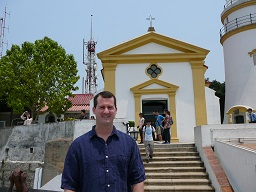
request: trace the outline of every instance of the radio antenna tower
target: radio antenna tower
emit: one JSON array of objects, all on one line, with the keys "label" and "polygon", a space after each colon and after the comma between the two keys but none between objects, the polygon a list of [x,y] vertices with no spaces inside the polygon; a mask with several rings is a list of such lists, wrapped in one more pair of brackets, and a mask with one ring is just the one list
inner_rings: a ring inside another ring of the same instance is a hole
[{"label": "radio antenna tower", "polygon": [[96,56],[95,54],[95,50],[97,42],[94,41],[92,35],[92,16],[94,15],[91,15],[91,28],[90,35],[90,39],[87,43],[83,38],[83,63],[86,67],[85,71],[86,71],[85,90],[87,93],[91,93],[94,94],[97,90],[97,64],[95,60]]},{"label": "radio antenna tower", "polygon": [[4,45],[6,45],[6,48],[8,48],[8,42],[5,42],[5,29],[9,29],[8,30],[10,29],[6,27],[6,17],[7,15],[11,16],[10,15],[8,12],[7,14],[6,7],[5,8],[4,16],[2,19],[0,16],[0,59],[2,58],[4,49]]}]

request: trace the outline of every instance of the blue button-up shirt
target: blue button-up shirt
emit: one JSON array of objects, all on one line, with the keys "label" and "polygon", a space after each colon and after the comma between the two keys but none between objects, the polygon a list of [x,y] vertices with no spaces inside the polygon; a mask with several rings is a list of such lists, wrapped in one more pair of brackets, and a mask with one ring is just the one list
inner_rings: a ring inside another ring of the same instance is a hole
[{"label": "blue button-up shirt", "polygon": [[252,112],[252,113],[249,114],[250,122],[255,122],[256,120],[256,114]]},{"label": "blue button-up shirt", "polygon": [[144,168],[137,144],[130,136],[118,130],[114,127],[112,134],[109,137],[106,142],[101,138],[97,136],[94,127],[92,130],[76,139],[71,145],[66,156],[62,178],[61,188],[72,190],[79,192],[131,192],[131,185],[133,185],[142,182],[146,179]]}]

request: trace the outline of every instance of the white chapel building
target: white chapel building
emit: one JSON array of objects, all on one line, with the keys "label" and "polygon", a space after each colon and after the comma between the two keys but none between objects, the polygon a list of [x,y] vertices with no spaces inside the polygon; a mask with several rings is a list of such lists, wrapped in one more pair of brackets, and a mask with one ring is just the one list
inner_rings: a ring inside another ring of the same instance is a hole
[{"label": "white chapel building", "polygon": [[104,77],[104,89],[112,92],[116,95],[117,101],[120,100],[126,101],[127,105],[127,120],[134,120],[138,125],[139,118],[138,114],[142,112],[145,118],[155,122],[154,111],[159,110],[160,114],[166,109],[170,110],[174,123],[171,129],[171,138],[172,142],[190,142],[194,141],[194,126],[213,124],[220,124],[220,119],[219,98],[215,96],[215,91],[205,86],[205,79],[204,75],[208,67],[205,64],[205,59],[209,51],[205,49],[156,33],[153,27],[150,27],[147,33],[131,40],[125,42],[101,52],[97,54],[102,63],[103,68],[102,73]]}]

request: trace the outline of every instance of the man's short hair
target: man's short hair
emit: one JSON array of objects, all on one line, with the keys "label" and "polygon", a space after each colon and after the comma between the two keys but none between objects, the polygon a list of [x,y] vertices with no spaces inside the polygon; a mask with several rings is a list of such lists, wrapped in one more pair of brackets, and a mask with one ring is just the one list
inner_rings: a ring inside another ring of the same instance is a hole
[{"label": "man's short hair", "polygon": [[117,108],[116,103],[116,98],[114,94],[108,91],[103,91],[95,95],[93,100],[94,102],[94,107],[95,109],[98,103],[97,98],[98,100],[99,95],[100,96],[103,98],[112,98],[113,97],[114,98],[114,102],[115,108]]},{"label": "man's short hair", "polygon": [[147,119],[146,122],[146,123],[151,122],[151,119]]},{"label": "man's short hair", "polygon": [[80,111],[84,113],[86,112],[83,108],[83,110]]},{"label": "man's short hair", "polygon": [[252,111],[252,109],[250,108],[248,108],[247,111]]}]

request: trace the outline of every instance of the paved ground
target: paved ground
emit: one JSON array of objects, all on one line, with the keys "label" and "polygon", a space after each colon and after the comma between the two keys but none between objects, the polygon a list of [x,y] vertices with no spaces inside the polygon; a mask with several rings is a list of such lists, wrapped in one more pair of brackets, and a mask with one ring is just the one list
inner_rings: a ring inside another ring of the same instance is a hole
[{"label": "paved ground", "polygon": [[242,146],[256,150],[256,142],[255,144],[249,143],[251,144],[239,144]]}]

